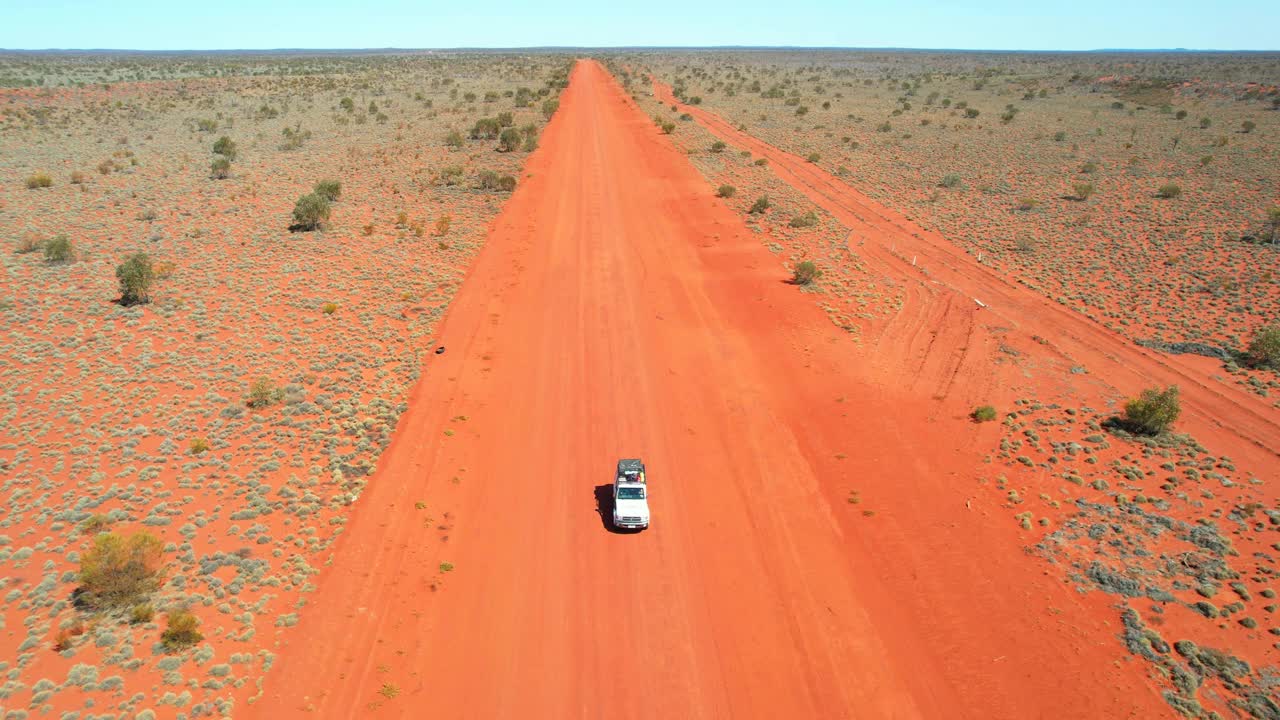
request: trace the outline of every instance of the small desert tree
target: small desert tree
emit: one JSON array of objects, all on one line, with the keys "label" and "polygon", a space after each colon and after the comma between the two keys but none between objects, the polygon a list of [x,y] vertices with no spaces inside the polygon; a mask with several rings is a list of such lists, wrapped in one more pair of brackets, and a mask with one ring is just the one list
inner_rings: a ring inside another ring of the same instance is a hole
[{"label": "small desert tree", "polygon": [[1158,435],[1168,430],[1180,414],[1180,405],[1179,390],[1177,386],[1171,386],[1166,389],[1152,388],[1145,389],[1137,398],[1132,398],[1125,404],[1123,420],[1124,426],[1132,432],[1148,435]]},{"label": "small desert tree", "polygon": [[1275,370],[1280,370],[1280,324],[1262,327],[1254,336],[1246,352],[1246,361],[1251,367],[1260,368],[1269,368]]},{"label": "small desert tree", "polygon": [[806,260],[799,263],[793,271],[792,283],[798,285],[806,286],[810,285],[822,276],[822,271],[811,261]]},{"label": "small desert tree", "polygon": [[316,230],[330,215],[330,203],[325,197],[316,193],[312,193],[301,197],[296,204],[292,215],[294,222],[293,229],[305,231]]},{"label": "small desert tree", "polygon": [[159,587],[163,553],[163,543],[153,535],[144,532],[125,537],[112,532],[97,534],[91,547],[81,558],[79,598],[83,604],[96,609],[114,609],[132,606]]},{"label": "small desert tree", "polygon": [[149,291],[155,279],[155,275],[150,258],[143,252],[138,252],[128,257],[116,270],[116,276],[119,282],[121,295],[120,304],[127,306],[150,302]]},{"label": "small desert tree", "polygon": [[45,260],[52,263],[61,263],[68,262],[74,258],[74,251],[72,243],[66,235],[59,235],[44,243],[43,249]]},{"label": "small desert tree", "polygon": [[315,185],[313,192],[331,203],[337,201],[341,194],[341,182],[336,180],[322,180]]}]

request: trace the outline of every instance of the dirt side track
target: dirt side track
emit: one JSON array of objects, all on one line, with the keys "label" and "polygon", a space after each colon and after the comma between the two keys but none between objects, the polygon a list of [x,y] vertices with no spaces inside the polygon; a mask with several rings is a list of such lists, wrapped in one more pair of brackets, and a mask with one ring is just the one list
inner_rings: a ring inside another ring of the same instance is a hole
[{"label": "dirt side track", "polygon": [[[432,358],[389,449],[319,581],[319,592],[281,648],[262,697],[237,717],[566,718],[970,718],[1167,717],[1171,713],[1137,665],[1123,661],[1112,610],[1048,577],[1021,549],[1014,527],[966,510],[959,478],[980,463],[969,433],[934,420],[934,401],[862,379],[848,352],[848,340],[808,297],[787,284],[778,263],[596,63],[581,62],[516,195],[510,200],[440,331],[447,353]],[[642,535],[613,534],[596,507],[618,456],[641,455],[649,465],[654,526]],[[855,483],[881,503],[874,518],[841,500]]]}]

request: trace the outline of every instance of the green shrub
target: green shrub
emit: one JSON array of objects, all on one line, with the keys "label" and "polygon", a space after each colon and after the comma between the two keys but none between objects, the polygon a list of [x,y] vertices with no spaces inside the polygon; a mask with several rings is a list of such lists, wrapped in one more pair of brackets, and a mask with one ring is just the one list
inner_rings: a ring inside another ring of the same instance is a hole
[{"label": "green shrub", "polygon": [[736,193],[736,188],[733,186],[725,184],[727,185],[722,185],[717,189],[716,196],[722,198],[732,198]]},{"label": "green shrub", "polygon": [[336,180],[321,180],[314,187],[313,192],[331,203],[337,201],[341,194],[341,182]]},{"label": "green shrub", "polygon": [[1161,186],[1157,191],[1157,196],[1164,199],[1171,199],[1179,197],[1181,194],[1181,188],[1175,184],[1169,183]]},{"label": "green shrub", "polygon": [[231,174],[231,161],[226,157],[217,157],[212,162],[210,172],[211,178],[216,179],[227,179]]},{"label": "green shrub", "polygon": [[227,136],[222,136],[213,144],[213,153],[223,156],[228,160],[235,161],[238,151],[236,144]]},{"label": "green shrub", "polygon": [[514,120],[513,113],[507,111],[497,114],[496,121],[500,129],[514,126]]},{"label": "green shrub", "polygon": [[663,134],[672,134],[676,128],[675,123],[670,121],[663,121],[660,126]]},{"label": "green shrub", "polygon": [[292,214],[294,225],[291,229],[305,231],[314,230],[330,217],[330,203],[325,197],[316,193],[312,193],[301,197],[297,202]]},{"label": "green shrub", "polygon": [[509,152],[519,149],[522,140],[522,136],[520,132],[514,128],[509,127],[503,130],[500,135],[498,149],[501,152]]},{"label": "green shrub", "polygon": [[280,388],[268,377],[260,376],[250,384],[249,395],[246,403],[249,407],[257,409],[276,404],[283,400],[284,391]]},{"label": "green shrub", "polygon": [[943,187],[950,188],[958,187],[962,181],[961,177],[957,174],[950,174],[944,175],[939,184]]},{"label": "green shrub", "polygon": [[807,162],[816,164],[820,161],[821,157],[820,153],[815,152],[811,152],[806,158]]},{"label": "green shrub", "polygon": [[763,214],[768,210],[771,204],[766,194],[757,199],[748,210],[749,214]]},{"label": "green shrub", "polygon": [[74,257],[74,251],[72,243],[66,235],[58,235],[44,243],[43,251],[45,260],[52,263],[61,263],[71,261]]},{"label": "green shrub", "polygon": [[470,132],[471,139],[496,139],[501,129],[496,119],[489,118],[480,118],[473,126]]},{"label": "green shrub", "polygon": [[993,421],[997,418],[997,413],[994,407],[989,405],[976,407],[971,414],[972,419],[977,422],[986,422]]},{"label": "green shrub", "polygon": [[180,651],[202,642],[204,636],[198,631],[199,621],[191,612],[183,610],[169,612],[166,618],[166,628],[161,635],[161,644],[166,652],[172,653]]},{"label": "green shrub", "polygon": [[462,134],[456,130],[451,130],[446,136],[444,142],[447,147],[456,149],[464,146],[465,140]]},{"label": "green shrub", "polygon": [[510,175],[500,175],[494,171],[490,170],[483,170],[478,175],[478,184],[480,189],[485,190],[497,190],[506,192],[510,192],[514,190],[516,186],[516,179]]},{"label": "green shrub", "polygon": [[125,537],[113,532],[104,532],[94,537],[91,548],[82,556],[79,577],[78,601],[87,607],[103,610],[123,608],[137,604],[159,587],[162,569],[163,545],[159,539],[148,533],[142,532]]},{"label": "green shrub", "polygon": [[1205,129],[1209,128],[1212,124],[1212,120],[1207,117],[1203,117],[1199,122],[1200,128]]},{"label": "green shrub", "polygon": [[1255,368],[1269,368],[1273,370],[1280,370],[1280,325],[1271,325],[1259,329],[1252,339],[1246,352],[1246,363]]},{"label": "green shrub", "polygon": [[1242,122],[1241,128],[1243,133],[1251,133],[1256,127],[1256,123],[1250,120],[1246,120]]},{"label": "green shrub", "polygon": [[815,226],[819,223],[819,218],[815,211],[811,210],[804,214],[795,216],[789,221],[789,226],[793,228],[810,228]]},{"label": "green shrub", "polygon": [[1176,119],[1181,120],[1186,118],[1189,113],[1185,110],[1178,110],[1175,114]]},{"label": "green shrub", "polygon": [[116,276],[119,283],[121,295],[120,304],[126,306],[150,302],[149,291],[155,279],[155,275],[150,258],[143,252],[138,252],[126,258],[124,262],[116,268]]},{"label": "green shrub", "polygon": [[340,108],[347,112],[353,112],[354,108],[354,102],[352,98],[348,97],[343,97],[339,102]]},{"label": "green shrub", "polygon": [[725,142],[716,140],[710,147],[711,152],[716,153],[720,153],[724,151],[727,146]]},{"label": "green shrub", "polygon": [[28,189],[48,188],[52,186],[52,178],[48,173],[34,173],[26,179],[25,184]]},{"label": "green shrub", "polygon": [[980,113],[979,109],[973,108],[966,108],[964,112],[965,117],[971,119],[978,117]]},{"label": "green shrub", "polygon": [[1180,414],[1179,390],[1177,386],[1171,386],[1163,391],[1157,388],[1146,389],[1136,398],[1130,399],[1125,405],[1122,421],[1126,428],[1133,432],[1146,435],[1158,435],[1168,430]]},{"label": "green shrub", "polygon": [[794,269],[793,274],[792,283],[797,285],[806,286],[810,285],[821,277],[823,273],[812,261],[805,260],[799,263]]},{"label": "green shrub", "polygon": [[1095,192],[1095,186],[1091,183],[1075,183],[1073,186],[1074,197],[1080,201],[1087,201]]},{"label": "green shrub", "polygon": [[552,98],[551,99],[547,99],[542,103],[541,110],[545,118],[550,119],[559,108],[559,100]]},{"label": "green shrub", "polygon": [[202,118],[196,120],[196,126],[199,131],[204,132],[213,132],[217,130],[219,125],[216,119]]}]

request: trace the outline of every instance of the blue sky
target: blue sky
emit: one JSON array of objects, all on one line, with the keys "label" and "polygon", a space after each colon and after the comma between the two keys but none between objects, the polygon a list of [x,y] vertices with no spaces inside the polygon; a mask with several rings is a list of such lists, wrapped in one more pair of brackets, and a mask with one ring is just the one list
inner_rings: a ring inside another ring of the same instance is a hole
[{"label": "blue sky", "polygon": [[1280,1],[1102,0],[989,0],[977,4],[933,0],[703,0],[647,0],[643,2],[599,0],[455,0],[447,4],[405,0],[233,0],[185,2],[181,0],[0,0],[0,49],[81,48],[147,49],[377,48],[666,45],[768,45],[1063,50],[1113,48],[1280,49]]}]

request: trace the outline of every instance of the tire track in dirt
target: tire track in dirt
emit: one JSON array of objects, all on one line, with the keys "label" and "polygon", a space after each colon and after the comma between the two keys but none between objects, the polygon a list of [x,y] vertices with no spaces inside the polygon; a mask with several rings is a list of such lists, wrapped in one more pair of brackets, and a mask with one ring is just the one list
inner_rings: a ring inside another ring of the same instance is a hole
[{"label": "tire track in dirt", "polygon": [[[1181,425],[1203,443],[1246,463],[1260,475],[1280,454],[1271,439],[1280,436],[1280,414],[1263,399],[1238,388],[1213,380],[1154,352],[1133,344],[1119,335],[984,266],[936,233],[923,229],[900,214],[872,200],[814,164],[753,137],[706,109],[678,104],[669,87],[655,80],[654,91],[664,104],[675,104],[722,140],[768,159],[771,171],[833,215],[863,241],[857,255],[882,274],[909,282],[920,283],[923,276],[936,280],[964,302],[984,301],[984,311],[1035,338],[1075,363],[1082,365],[1127,396],[1153,384],[1181,386],[1183,393],[1184,418]],[[894,332],[890,323],[883,331]],[[881,344],[879,350],[893,351]]]},{"label": "tire track in dirt", "polygon": [[[946,432],[929,419],[937,403],[900,388],[871,385],[849,361],[850,342],[809,299],[787,284],[775,259],[596,63],[580,62],[520,186],[505,208],[439,332],[447,354],[432,357],[389,447],[321,577],[313,601],[278,647],[278,661],[247,717],[852,718],[1160,717],[1168,711],[1137,668],[1122,664],[1098,604],[1041,575],[1009,526],[966,511],[954,476],[978,465],[971,432]],[[639,535],[609,533],[594,506],[618,457],[635,454],[649,463],[653,528]],[[866,516],[841,500],[851,481],[863,484],[881,512]],[[1059,621],[1050,608],[1064,608],[1073,622]]]}]

